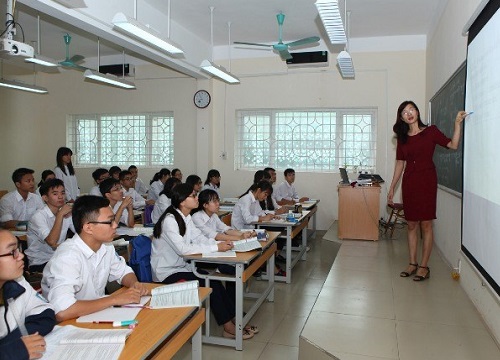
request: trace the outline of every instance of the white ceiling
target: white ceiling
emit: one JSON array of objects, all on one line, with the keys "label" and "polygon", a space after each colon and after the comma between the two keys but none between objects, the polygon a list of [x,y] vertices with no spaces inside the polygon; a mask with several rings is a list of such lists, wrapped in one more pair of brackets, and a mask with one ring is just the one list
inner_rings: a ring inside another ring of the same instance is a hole
[{"label": "white ceiling", "polygon": [[[316,0],[171,0],[170,29],[170,37],[185,48],[194,45],[186,43],[192,39],[193,44],[200,41],[210,50],[210,6],[214,6],[214,46],[227,46],[229,41],[228,22],[231,21],[231,41],[273,43],[278,41],[278,26],[275,15],[282,11],[286,16],[283,29],[283,42],[289,42],[302,38],[316,35],[321,37],[323,43],[328,43],[326,35],[314,4]],[[41,35],[42,55],[63,60],[65,52],[63,34],[69,32],[73,37],[71,45],[71,54],[79,54],[95,58],[97,54],[97,33],[101,38],[101,57],[113,54],[120,54],[124,44],[115,45],[113,36],[100,35],[94,28],[81,25],[78,21],[69,21],[76,26],[72,26],[56,18],[65,18],[64,13],[86,14],[91,20],[96,19],[106,27],[106,31],[112,33],[111,20],[114,13],[121,11],[133,17],[134,0],[60,0],[56,2],[49,0],[18,0],[16,7],[16,19],[24,29],[24,42],[29,43],[37,39],[36,14],[40,13],[42,30]],[[416,35],[425,36],[432,34],[448,0],[347,0],[347,9],[350,13],[349,33],[351,42],[360,39],[371,38],[376,42],[379,37]],[[168,28],[168,0],[137,0],[137,20],[154,28],[159,27],[163,37],[167,37]],[[175,62],[182,64],[187,63],[196,68],[199,63],[199,56],[190,55],[196,51],[186,51],[186,57]],[[131,46],[127,52],[146,61],[149,54]],[[62,1],[71,4],[85,4],[87,8],[68,9],[60,5]],[[0,14],[5,14],[6,0],[0,0]],[[22,41],[20,30],[15,40]],[[344,1],[340,0],[342,11],[344,11]],[[0,18],[0,24],[6,19]]]}]

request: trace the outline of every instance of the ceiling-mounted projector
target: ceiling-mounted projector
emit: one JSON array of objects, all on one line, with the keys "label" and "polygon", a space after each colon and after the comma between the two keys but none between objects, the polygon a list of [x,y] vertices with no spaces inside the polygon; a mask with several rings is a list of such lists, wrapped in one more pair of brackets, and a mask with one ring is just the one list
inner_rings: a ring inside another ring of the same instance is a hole
[{"label": "ceiling-mounted projector", "polygon": [[34,48],[27,44],[10,39],[6,38],[0,38],[0,55],[16,56],[29,57],[34,57]]}]

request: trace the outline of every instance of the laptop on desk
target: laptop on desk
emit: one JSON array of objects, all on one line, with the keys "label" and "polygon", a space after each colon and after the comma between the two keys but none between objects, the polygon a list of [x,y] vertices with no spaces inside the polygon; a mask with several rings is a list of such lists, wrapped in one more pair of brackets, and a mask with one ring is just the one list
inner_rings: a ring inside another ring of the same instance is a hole
[{"label": "laptop on desk", "polygon": [[349,185],[351,182],[348,177],[347,171],[346,168],[339,168],[341,177],[341,184],[345,184]]},{"label": "laptop on desk", "polygon": [[363,180],[368,179],[372,181],[374,183],[383,183],[385,182],[381,176],[377,174],[359,174],[358,180]]}]

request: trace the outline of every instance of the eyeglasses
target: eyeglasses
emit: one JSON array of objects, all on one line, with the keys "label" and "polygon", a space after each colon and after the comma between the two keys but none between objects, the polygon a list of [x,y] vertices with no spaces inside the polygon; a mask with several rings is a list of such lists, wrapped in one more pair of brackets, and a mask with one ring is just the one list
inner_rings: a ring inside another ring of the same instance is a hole
[{"label": "eyeglasses", "polygon": [[4,257],[11,256],[15,259],[18,258],[23,251],[21,245],[19,244],[17,248],[7,253],[3,254],[0,255],[0,257]]},{"label": "eyeglasses", "polygon": [[112,192],[116,191],[120,191],[123,189],[120,187],[117,187],[113,188],[109,191]]},{"label": "eyeglasses", "polygon": [[92,224],[103,224],[111,226],[113,223],[117,223],[116,220],[112,219],[114,220],[106,221],[90,221],[87,223]]},{"label": "eyeglasses", "polygon": [[412,114],[413,114],[417,111],[416,110],[415,108],[411,108],[407,110],[404,110],[402,113],[403,116],[408,115],[411,113]]}]

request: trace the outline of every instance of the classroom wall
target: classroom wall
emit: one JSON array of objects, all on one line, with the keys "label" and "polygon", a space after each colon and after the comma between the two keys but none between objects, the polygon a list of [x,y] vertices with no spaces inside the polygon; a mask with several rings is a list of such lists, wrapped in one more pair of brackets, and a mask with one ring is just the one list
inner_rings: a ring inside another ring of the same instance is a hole
[{"label": "classroom wall", "polygon": [[[482,315],[496,340],[500,343],[500,298],[486,287],[482,278],[460,251],[461,241],[461,199],[443,190],[438,190],[438,198],[437,219],[434,224],[435,232],[435,244],[447,262],[454,268],[461,262],[461,284]],[[467,38],[461,35],[463,28],[482,0],[466,0],[464,1],[449,1],[434,35],[430,39],[427,51],[426,88],[426,99],[429,100],[441,87],[466,58]]]}]

